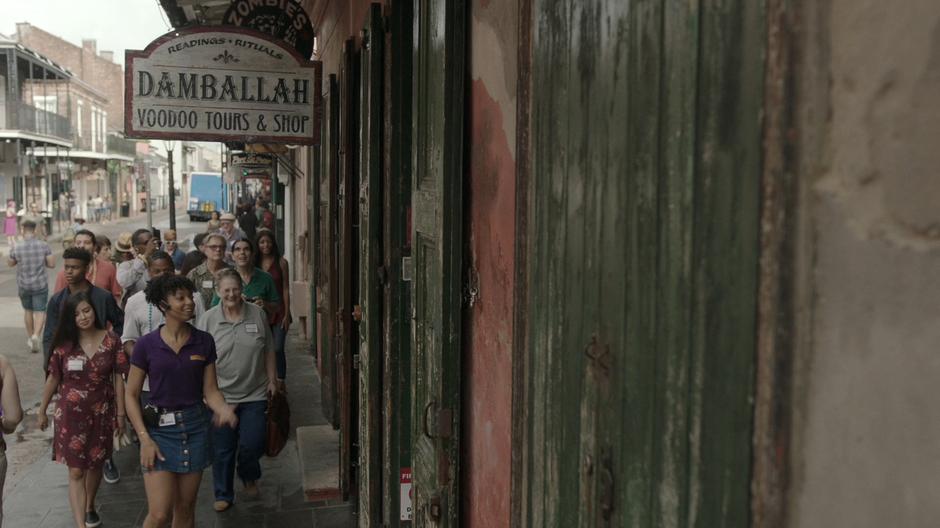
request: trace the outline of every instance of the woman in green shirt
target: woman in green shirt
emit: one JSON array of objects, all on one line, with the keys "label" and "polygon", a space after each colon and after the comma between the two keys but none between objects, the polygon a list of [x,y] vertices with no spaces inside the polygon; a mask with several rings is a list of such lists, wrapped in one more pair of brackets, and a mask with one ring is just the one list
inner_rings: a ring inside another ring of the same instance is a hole
[{"label": "woman in green shirt", "polygon": [[[255,249],[253,243],[246,239],[235,241],[232,252],[235,268],[243,282],[243,289],[242,294],[245,300],[260,307],[268,314],[274,313],[280,308],[280,300],[275,283],[271,275],[255,266],[254,253]],[[212,300],[210,306],[216,306],[219,302],[220,297],[217,291]]]}]

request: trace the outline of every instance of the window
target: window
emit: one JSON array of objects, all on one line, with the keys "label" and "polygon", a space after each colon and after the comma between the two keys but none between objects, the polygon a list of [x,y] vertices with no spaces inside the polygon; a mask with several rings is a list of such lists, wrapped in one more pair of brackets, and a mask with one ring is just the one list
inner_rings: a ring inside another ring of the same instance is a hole
[{"label": "window", "polygon": [[83,133],[82,129],[83,119],[83,102],[81,99],[77,99],[76,125],[76,133],[78,137],[82,137]]},{"label": "window", "polygon": [[57,96],[43,96],[33,95],[33,106],[37,109],[35,112],[35,121],[38,133],[51,134],[53,130],[54,123],[50,115],[56,113],[57,109]]},{"label": "window", "polygon": [[33,106],[39,109],[52,113],[57,113],[57,96],[54,95],[50,96],[40,96],[36,95],[38,96],[33,96]]},{"label": "window", "polygon": [[102,152],[107,152],[106,140],[107,122],[107,111],[101,111],[100,114],[101,119],[100,130],[101,136]]},{"label": "window", "polygon": [[91,106],[91,118],[90,122],[91,126],[91,150],[96,150],[96,146],[98,135],[98,119],[97,121],[98,108],[95,106]]}]

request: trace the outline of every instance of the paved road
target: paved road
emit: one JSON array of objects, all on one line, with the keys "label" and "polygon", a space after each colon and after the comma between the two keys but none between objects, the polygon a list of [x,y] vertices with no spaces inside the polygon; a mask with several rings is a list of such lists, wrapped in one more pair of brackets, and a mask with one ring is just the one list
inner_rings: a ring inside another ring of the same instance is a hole
[{"label": "paved road", "polygon": [[[35,413],[39,403],[44,376],[41,369],[41,354],[30,353],[26,346],[26,334],[23,321],[23,312],[17,293],[14,269],[5,265],[9,248],[4,244],[0,244],[0,323],[0,351],[10,359],[17,373],[23,405],[27,413],[23,423],[13,435],[7,436],[9,465],[5,489],[10,490],[19,479],[22,469],[46,454],[51,440],[51,428],[45,432],[37,430]],[[146,227],[146,215],[100,224],[86,224],[87,228],[98,234],[104,234],[115,242],[119,233]],[[177,213],[177,230],[180,241],[205,228],[205,223],[191,223],[186,215]],[[51,293],[56,274],[61,268],[62,245],[58,242],[49,242],[57,258],[57,268],[49,271],[49,288]],[[168,211],[154,212],[154,225],[162,230],[168,228]],[[185,251],[189,246],[180,245]]]}]

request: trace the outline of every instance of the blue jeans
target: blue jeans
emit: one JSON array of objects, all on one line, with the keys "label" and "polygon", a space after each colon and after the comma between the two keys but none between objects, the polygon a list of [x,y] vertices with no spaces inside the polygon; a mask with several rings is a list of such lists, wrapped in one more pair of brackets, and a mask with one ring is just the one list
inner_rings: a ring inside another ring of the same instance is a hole
[{"label": "blue jeans", "polygon": [[286,379],[286,357],[285,350],[287,331],[279,324],[271,326],[276,354],[276,365],[277,377],[282,380]]},{"label": "blue jeans", "polygon": [[243,483],[257,481],[261,476],[260,459],[264,452],[266,429],[266,401],[239,403],[236,410],[238,423],[235,429],[226,426],[213,428],[213,437],[214,459],[212,469],[215,499],[234,503],[234,476],[237,468],[238,477]]}]

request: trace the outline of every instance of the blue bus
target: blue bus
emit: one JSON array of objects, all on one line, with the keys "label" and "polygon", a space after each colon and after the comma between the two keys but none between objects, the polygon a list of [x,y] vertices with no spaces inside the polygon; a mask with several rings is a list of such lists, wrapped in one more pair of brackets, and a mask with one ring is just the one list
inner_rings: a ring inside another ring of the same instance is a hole
[{"label": "blue bus", "polygon": [[221,213],[228,210],[228,185],[223,182],[221,173],[209,172],[191,172],[189,180],[190,191],[187,212],[191,221],[208,221],[212,212],[217,211]]}]

